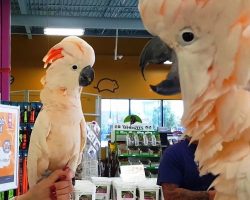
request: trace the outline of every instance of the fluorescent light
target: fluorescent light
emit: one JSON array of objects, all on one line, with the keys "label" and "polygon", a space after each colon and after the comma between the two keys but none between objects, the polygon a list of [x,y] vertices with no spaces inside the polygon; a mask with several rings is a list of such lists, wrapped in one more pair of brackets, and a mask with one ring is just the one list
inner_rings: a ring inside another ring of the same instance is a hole
[{"label": "fluorescent light", "polygon": [[168,60],[164,62],[164,64],[169,65],[173,64],[173,62],[172,62]]},{"label": "fluorescent light", "polygon": [[71,35],[80,36],[84,34],[84,30],[83,29],[79,29],[63,28],[45,28],[44,30],[44,34],[49,35],[56,35],[67,36]]}]

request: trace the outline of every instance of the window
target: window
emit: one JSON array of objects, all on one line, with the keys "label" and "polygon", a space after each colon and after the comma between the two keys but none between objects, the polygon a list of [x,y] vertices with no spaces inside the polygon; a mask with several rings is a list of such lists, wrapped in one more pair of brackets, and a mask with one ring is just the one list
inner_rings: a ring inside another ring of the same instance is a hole
[{"label": "window", "polygon": [[181,125],[181,118],[183,114],[183,101],[181,100],[163,100],[163,126],[168,128],[169,130],[174,131],[178,130],[179,131],[183,131],[183,129]]},{"label": "window", "polygon": [[129,100],[115,99],[102,99],[101,104],[101,141],[107,141],[109,140],[109,136],[112,129],[112,125],[116,123],[122,123],[125,117],[129,115]]},{"label": "window", "polygon": [[133,114],[137,115],[141,118],[143,123],[147,123],[152,124],[155,129],[157,129],[158,126],[161,126],[162,122],[161,104],[161,100],[131,100],[131,114]]},{"label": "window", "polygon": [[102,146],[106,146],[108,141],[110,137],[110,134],[112,130],[113,124],[119,123],[123,123],[126,116],[133,114],[137,115],[141,118],[143,123],[147,123],[152,124],[155,130],[157,130],[157,127],[162,126],[166,127],[172,131],[183,131],[181,124],[181,119],[183,112],[183,100],[140,100],[118,99],[102,99],[101,104],[101,136]]}]

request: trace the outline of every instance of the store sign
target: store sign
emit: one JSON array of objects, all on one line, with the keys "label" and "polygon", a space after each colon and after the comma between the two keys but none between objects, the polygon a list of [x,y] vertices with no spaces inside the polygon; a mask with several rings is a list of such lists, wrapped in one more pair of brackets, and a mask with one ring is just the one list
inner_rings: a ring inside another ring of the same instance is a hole
[{"label": "store sign", "polygon": [[115,130],[131,131],[153,131],[153,126],[151,124],[147,124],[137,123],[131,125],[128,123],[124,123],[122,124],[114,124],[113,126],[113,130],[117,131]]},{"label": "store sign", "polygon": [[20,113],[19,107],[14,106],[10,106],[0,105],[0,192],[8,190],[17,188],[18,184],[18,179],[17,181],[18,173],[18,142],[19,136],[18,138],[19,132],[19,111]]}]

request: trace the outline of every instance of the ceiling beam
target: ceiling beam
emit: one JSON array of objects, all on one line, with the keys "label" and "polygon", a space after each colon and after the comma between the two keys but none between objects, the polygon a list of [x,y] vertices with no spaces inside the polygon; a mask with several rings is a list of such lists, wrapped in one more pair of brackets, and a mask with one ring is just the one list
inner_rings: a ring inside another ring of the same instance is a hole
[{"label": "ceiling beam", "polygon": [[[27,8],[27,4],[26,0],[18,0],[19,7],[21,12],[21,14],[28,14]],[[27,35],[29,39],[32,39],[31,30],[29,26],[25,25],[24,24],[26,31]]]},{"label": "ceiling beam", "polygon": [[134,19],[112,18],[105,18],[83,17],[74,17],[52,16],[41,16],[35,15],[37,16],[29,15],[12,15],[11,20],[11,25],[14,26],[25,26],[48,27],[53,27],[58,28],[56,27],[71,28],[84,28],[107,29],[119,29],[140,30],[145,30],[141,20],[139,19]]}]

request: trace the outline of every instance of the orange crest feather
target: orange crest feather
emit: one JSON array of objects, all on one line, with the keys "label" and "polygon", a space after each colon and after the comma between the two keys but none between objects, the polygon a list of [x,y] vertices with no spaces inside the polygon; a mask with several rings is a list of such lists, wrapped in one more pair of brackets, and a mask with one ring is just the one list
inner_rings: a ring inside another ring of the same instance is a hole
[{"label": "orange crest feather", "polygon": [[64,57],[62,54],[62,52],[63,48],[59,48],[57,49],[51,49],[44,58],[43,61],[45,62],[44,67],[45,69],[47,66],[47,65],[52,63],[56,60]]},{"label": "orange crest feather", "polygon": [[201,5],[203,7],[210,1],[208,0],[196,0],[196,4]]}]

